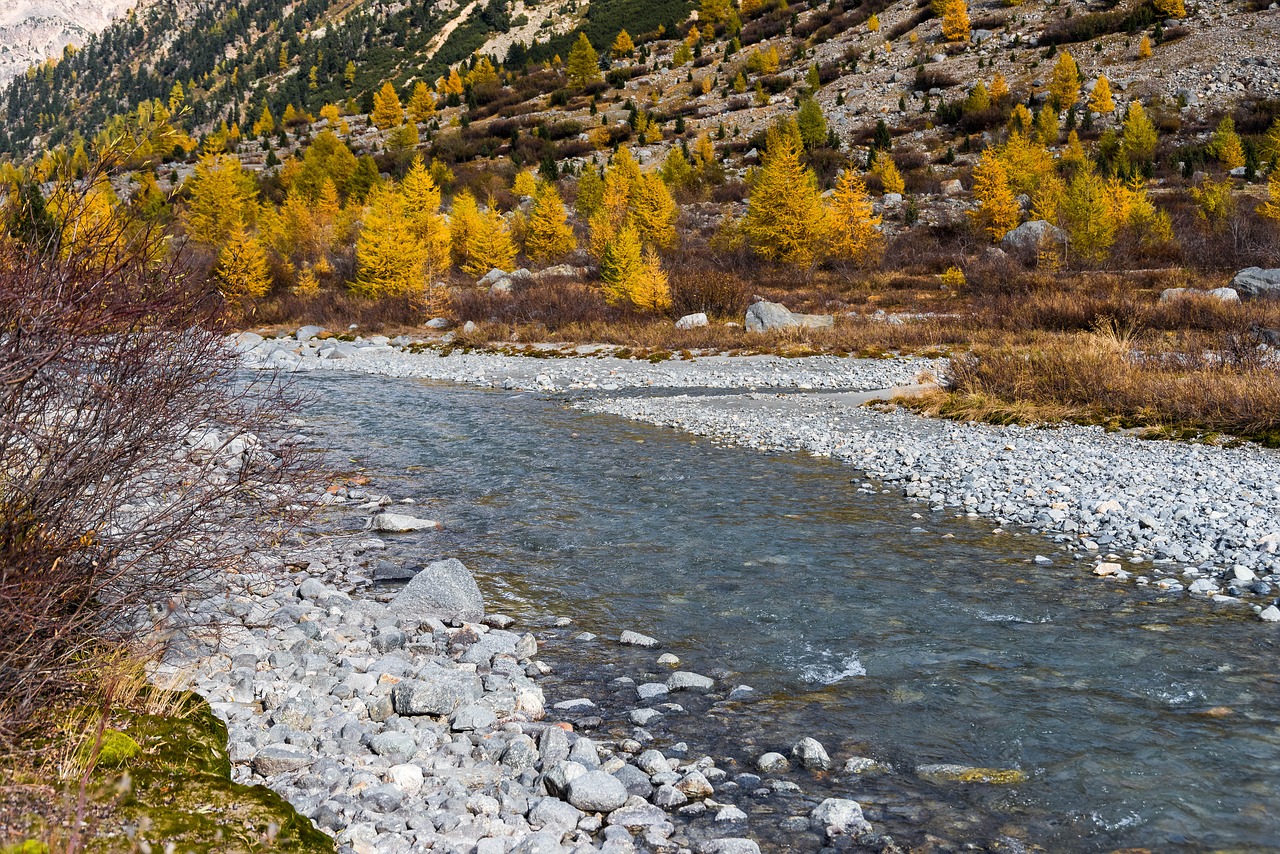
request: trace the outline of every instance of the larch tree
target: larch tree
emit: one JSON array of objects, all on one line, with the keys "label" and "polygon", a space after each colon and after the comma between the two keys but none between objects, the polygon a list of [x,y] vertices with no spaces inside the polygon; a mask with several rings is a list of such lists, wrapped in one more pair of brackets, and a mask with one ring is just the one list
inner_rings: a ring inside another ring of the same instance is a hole
[{"label": "larch tree", "polygon": [[581,33],[570,51],[566,73],[570,85],[583,88],[602,79],[599,64],[599,56],[584,32]]},{"label": "larch tree", "polygon": [[874,213],[873,204],[862,177],[851,166],[845,169],[829,200],[828,211],[830,230],[828,253],[834,258],[864,264],[879,256],[883,245],[883,236],[878,229],[882,219]]},{"label": "larch tree", "polygon": [[491,199],[487,209],[479,215],[474,231],[467,235],[467,261],[463,266],[463,271],[472,275],[482,275],[492,269],[510,271],[513,267],[516,253],[510,228]]},{"label": "larch tree", "polygon": [[999,71],[993,76],[989,92],[992,101],[999,105],[1012,96],[1005,77]]},{"label": "larch tree", "polygon": [[1088,105],[1088,109],[1092,112],[1103,114],[1109,114],[1115,111],[1116,107],[1107,75],[1103,74],[1098,77],[1090,95]]},{"label": "larch tree", "polygon": [[342,117],[339,109],[336,104],[327,104],[320,110],[320,117],[328,123],[329,127],[341,133],[349,133],[349,127],[347,123]]},{"label": "larch tree", "polygon": [[1273,169],[1270,175],[1268,183],[1269,200],[1258,207],[1258,213],[1262,216],[1280,224],[1280,170]]},{"label": "larch tree", "polygon": [[415,85],[408,103],[408,112],[415,123],[424,123],[431,120],[436,114],[437,108],[436,96],[424,81],[418,81]]},{"label": "larch tree", "polygon": [[536,263],[545,264],[564,257],[576,248],[576,241],[573,230],[568,221],[565,207],[556,185],[550,182],[543,182],[536,189],[534,200],[525,232],[525,254]]},{"label": "larch tree", "polygon": [[419,242],[410,219],[406,214],[404,197],[397,187],[381,186],[373,189],[369,197],[356,245],[357,277],[351,286],[356,292],[369,297],[411,297],[417,294],[425,285],[424,274],[425,249]]},{"label": "larch tree", "polygon": [[1158,140],[1158,134],[1140,101],[1135,100],[1129,105],[1123,125],[1121,144],[1121,153],[1133,169],[1144,168],[1152,160]]},{"label": "larch tree", "polygon": [[867,24],[868,30],[872,33],[878,33],[881,27],[881,23],[877,14],[873,13],[867,20]]},{"label": "larch tree", "polygon": [[632,195],[631,210],[631,221],[644,244],[667,249],[675,244],[677,235],[675,225],[678,215],[678,209],[670,192],[658,172],[649,172],[644,174],[636,184]]},{"label": "larch tree", "polygon": [[611,46],[611,51],[613,58],[617,59],[632,56],[635,50],[635,45],[631,37],[625,28],[620,30]]},{"label": "larch tree", "polygon": [[1259,146],[1259,153],[1264,162],[1269,163],[1273,171],[1280,165],[1280,118],[1276,118],[1265,134]]},{"label": "larch tree", "polygon": [[1076,104],[1080,94],[1081,78],[1077,64],[1069,52],[1063,50],[1059,55],[1052,72],[1049,85],[1049,101],[1055,110],[1060,111],[1067,109]]},{"label": "larch tree", "polygon": [[387,81],[374,96],[374,108],[370,116],[370,120],[374,126],[381,130],[386,130],[401,125],[404,120],[404,111],[397,92],[391,82]]},{"label": "larch tree", "polygon": [[589,163],[583,170],[577,182],[577,192],[575,200],[575,210],[581,219],[587,220],[603,205],[604,183],[599,171]]},{"label": "larch tree", "polygon": [[905,190],[905,183],[897,166],[891,155],[888,151],[882,149],[877,151],[873,162],[872,173],[880,177],[886,194],[902,194]]},{"label": "larch tree", "polygon": [[213,154],[202,156],[186,186],[189,196],[184,217],[185,230],[190,239],[214,248],[221,248],[236,230],[253,221],[257,207],[257,188],[252,178],[242,171],[239,159],[232,155]]},{"label": "larch tree", "polygon": [[476,197],[469,190],[464,190],[453,197],[449,227],[451,239],[451,250],[454,263],[460,267],[464,267],[468,261],[468,253],[472,233],[478,230],[481,217]]},{"label": "larch tree", "polygon": [[1180,19],[1186,17],[1187,13],[1185,7],[1184,0],[1154,0],[1154,6],[1156,10],[1162,17]]},{"label": "larch tree", "polygon": [[769,131],[764,162],[752,182],[743,232],[751,248],[763,258],[809,267],[817,260],[829,228],[825,209],[814,173],[803,165],[798,134],[785,127],[775,127]]},{"label": "larch tree", "polygon": [[263,109],[258,118],[252,126],[252,134],[256,137],[260,137],[274,134],[276,130],[276,122],[268,105],[264,105]]},{"label": "larch tree", "polygon": [[971,25],[967,7],[965,0],[942,0],[942,22],[941,27],[944,40],[951,42],[965,41],[970,37]]},{"label": "larch tree", "polygon": [[423,280],[428,283],[434,282],[449,267],[450,251],[450,236],[448,223],[440,211],[442,193],[420,158],[415,158],[401,185],[401,191],[404,201],[404,214],[410,225],[422,253]]},{"label": "larch tree", "polygon": [[1060,134],[1059,120],[1057,113],[1050,105],[1045,104],[1036,115],[1035,127],[1037,136],[1042,144],[1049,146],[1056,145]]},{"label": "larch tree", "polygon": [[656,250],[651,245],[644,248],[640,269],[629,296],[631,302],[639,309],[655,313],[667,311],[672,305],[668,277],[661,264],[661,260]]},{"label": "larch tree", "polygon": [[600,273],[606,298],[609,303],[615,305],[630,301],[630,297],[641,275],[643,264],[641,240],[635,229],[629,224],[625,224],[607,243],[601,256]]},{"label": "larch tree", "polygon": [[826,143],[828,135],[828,127],[826,118],[820,105],[815,99],[810,97],[802,100],[796,118],[796,123],[805,149],[809,150],[820,146]]},{"label": "larch tree", "polygon": [[1210,150],[1213,155],[1225,169],[1230,170],[1244,166],[1246,158],[1241,140],[1235,128],[1234,121],[1229,115],[1221,120],[1210,142]]},{"label": "larch tree", "polygon": [[995,242],[1017,226],[1020,210],[1009,184],[1009,176],[1004,164],[996,152],[989,149],[984,151],[980,163],[974,171],[974,192],[979,204],[978,208],[969,213],[977,225]]},{"label": "larch tree", "polygon": [[1072,250],[1083,259],[1092,262],[1100,261],[1106,258],[1115,240],[1116,224],[1108,198],[1110,194],[1107,182],[1088,168],[1079,170],[1068,185],[1059,206],[1059,222],[1070,238]]},{"label": "larch tree", "polygon": [[1152,45],[1150,38],[1147,34],[1144,34],[1139,44],[1137,57],[1142,60],[1150,58],[1153,54]]},{"label": "larch tree", "polygon": [[1014,106],[1007,124],[1008,131],[1012,135],[1030,136],[1034,128],[1034,120],[1028,108],[1020,103]]},{"label": "larch tree", "polygon": [[242,310],[251,302],[265,295],[271,286],[266,253],[261,244],[242,224],[238,223],[219,253],[215,274],[220,292],[227,301]]},{"label": "larch tree", "polygon": [[533,197],[537,193],[538,187],[538,181],[530,170],[523,170],[517,173],[513,181],[512,191],[516,196],[525,197]]}]

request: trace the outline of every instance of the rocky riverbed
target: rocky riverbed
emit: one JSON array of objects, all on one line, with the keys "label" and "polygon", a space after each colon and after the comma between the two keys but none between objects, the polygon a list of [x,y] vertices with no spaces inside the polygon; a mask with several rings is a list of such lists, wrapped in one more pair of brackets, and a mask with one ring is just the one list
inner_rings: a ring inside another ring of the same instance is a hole
[{"label": "rocky riverbed", "polygon": [[[654,638],[623,629],[616,638],[618,649],[649,650],[662,678],[617,676],[610,687],[631,708],[611,712],[627,722],[623,736],[586,734],[602,723],[596,697],[546,697],[540,683],[553,669],[539,659],[540,638],[509,616],[487,612],[475,579],[457,559],[399,572],[411,579],[400,589],[377,587],[387,536],[430,536],[431,522],[409,515],[413,507],[347,484],[313,496],[336,528],[304,546],[255,554],[257,566],[222,593],[197,604],[200,628],[175,639],[162,670],[185,675],[227,725],[234,780],[271,787],[334,839],[341,852],[437,851],[536,854],[574,851],[755,853],[748,812],[778,793],[801,795],[797,783],[776,777],[791,767],[827,773],[834,762],[813,738],[798,742],[791,761],[774,753],[761,758],[758,769],[731,773],[677,741],[662,752],[649,728],[659,724],[670,742],[670,721],[686,711],[750,699],[751,689],[685,670]],[[786,831],[812,847],[873,845],[875,850],[895,850],[891,839],[875,832],[853,799],[790,800]],[[353,510],[383,535],[337,533]],[[555,629],[572,631],[572,619],[560,617]],[[852,776],[866,770],[855,761],[844,770]]]}]

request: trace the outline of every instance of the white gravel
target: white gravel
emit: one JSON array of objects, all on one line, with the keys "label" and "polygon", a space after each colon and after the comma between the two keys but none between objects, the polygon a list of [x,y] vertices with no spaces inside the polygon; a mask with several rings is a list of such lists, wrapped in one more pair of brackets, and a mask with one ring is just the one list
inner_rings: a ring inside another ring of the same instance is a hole
[{"label": "white gravel", "polygon": [[853,359],[829,356],[788,359],[774,356],[705,356],[692,360],[671,359],[654,363],[608,356],[555,357],[515,356],[486,352],[440,354],[436,349],[413,353],[379,339],[351,342],[328,340],[263,339],[247,333],[236,342],[249,364],[293,371],[334,370],[397,377],[443,380],[478,386],[548,392],[583,389],[680,388],[734,389],[767,388],[810,389],[878,389],[913,382],[920,374],[937,374],[943,361],[917,358]]}]

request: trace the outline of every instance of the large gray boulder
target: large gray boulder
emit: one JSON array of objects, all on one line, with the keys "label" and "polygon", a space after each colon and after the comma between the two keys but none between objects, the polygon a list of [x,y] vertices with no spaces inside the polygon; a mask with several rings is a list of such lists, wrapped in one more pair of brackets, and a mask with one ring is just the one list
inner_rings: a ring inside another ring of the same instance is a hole
[{"label": "large gray boulder", "polygon": [[392,689],[392,701],[396,713],[403,716],[416,716],[425,715],[444,716],[449,715],[459,708],[477,702],[483,695],[482,681],[473,672],[442,670],[435,672],[424,672],[418,679],[402,681]]},{"label": "large gray boulder", "polygon": [[431,563],[411,579],[389,604],[390,611],[400,616],[422,619],[433,617],[444,620],[479,621],[484,614],[484,601],[475,579],[460,560],[451,559]]},{"label": "large gray boulder", "polygon": [[1280,268],[1272,269],[1265,269],[1257,267],[1251,267],[1238,271],[1232,282],[1232,286],[1242,299],[1272,298],[1280,297]]},{"label": "large gray boulder", "polygon": [[623,806],[629,796],[624,784],[615,777],[602,771],[589,771],[569,782],[567,799],[574,807],[587,812],[611,812]]},{"label": "large gray boulder", "polygon": [[830,315],[816,315],[794,313],[781,304],[759,299],[747,309],[744,324],[747,331],[764,332],[793,327],[820,328],[828,328],[834,326],[834,317]]},{"label": "large gray boulder", "polygon": [[853,836],[870,830],[871,826],[864,817],[860,804],[850,799],[828,798],[810,813],[810,825],[812,830],[825,834],[829,838],[841,835]]},{"label": "large gray boulder", "polygon": [[1066,236],[1062,230],[1045,220],[1034,220],[1022,224],[1005,235],[1001,241],[1001,248],[1027,261],[1036,259],[1041,248],[1046,246],[1057,247],[1065,246]]},{"label": "large gray boulder", "polygon": [[435,529],[439,527],[439,523],[433,520],[427,520],[403,514],[387,513],[380,513],[373,517],[370,523],[371,530],[383,533],[401,533]]}]

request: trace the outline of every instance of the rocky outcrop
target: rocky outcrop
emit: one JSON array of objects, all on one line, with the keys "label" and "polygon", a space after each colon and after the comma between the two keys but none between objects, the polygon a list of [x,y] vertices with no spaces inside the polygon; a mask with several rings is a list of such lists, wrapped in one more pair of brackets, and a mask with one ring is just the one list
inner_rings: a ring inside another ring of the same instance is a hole
[{"label": "rocky outcrop", "polygon": [[1250,267],[1241,270],[1237,273],[1232,282],[1232,288],[1244,299],[1272,298],[1280,297],[1280,268],[1272,269],[1265,269],[1257,267]]},{"label": "rocky outcrop", "polygon": [[763,300],[759,300],[750,306],[746,313],[744,324],[747,331],[756,332],[765,332],[794,327],[815,328],[828,328],[834,326],[834,317],[830,315],[804,314],[792,312],[781,304]]},{"label": "rocky outcrop", "polygon": [[1006,234],[1001,241],[1001,249],[1026,261],[1035,260],[1043,246],[1060,248],[1066,245],[1066,234],[1056,226],[1044,220],[1033,220],[1022,224]]}]

